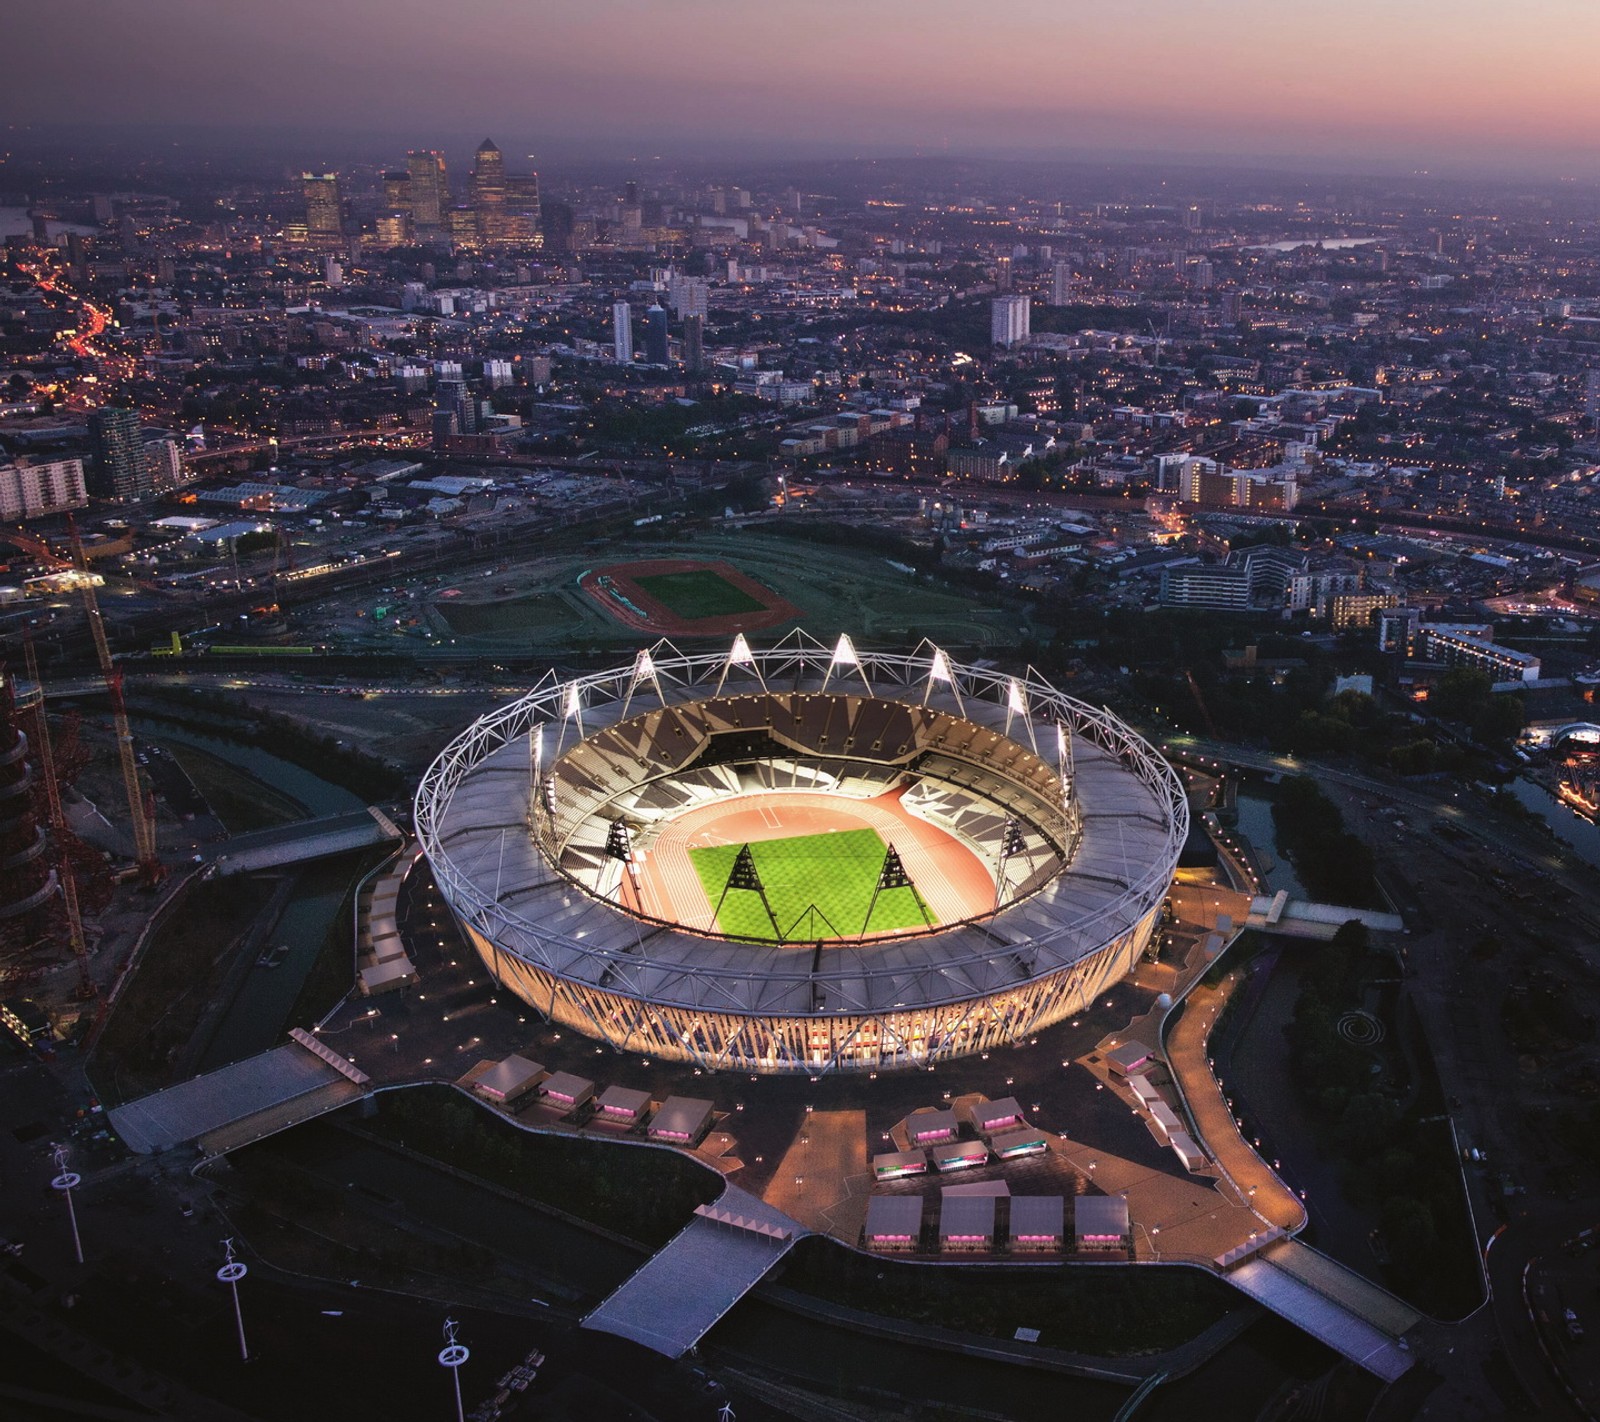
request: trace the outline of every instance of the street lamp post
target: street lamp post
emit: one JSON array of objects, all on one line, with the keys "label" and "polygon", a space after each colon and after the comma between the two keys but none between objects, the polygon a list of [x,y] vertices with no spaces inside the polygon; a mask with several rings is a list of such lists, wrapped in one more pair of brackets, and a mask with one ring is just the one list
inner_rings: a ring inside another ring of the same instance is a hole
[{"label": "street lamp post", "polygon": [[438,1355],[438,1362],[451,1371],[454,1387],[457,1422],[464,1422],[464,1417],[458,1369],[470,1358],[470,1350],[456,1341],[457,1321],[447,1318],[444,1325],[445,1347]]},{"label": "street lamp post", "polygon": [[233,1240],[229,1238],[223,1241],[225,1252],[225,1263],[216,1273],[217,1279],[230,1286],[235,1311],[241,1360],[248,1363],[249,1358],[238,1290],[238,1282],[248,1274],[248,1267],[234,1257]]},{"label": "street lamp post", "polygon": [[72,1190],[81,1183],[81,1176],[67,1169],[68,1150],[64,1144],[57,1144],[53,1150],[53,1159],[57,1172],[51,1183],[53,1188],[65,1197],[70,1221],[76,1260],[79,1265],[85,1263],[72,1195]]}]

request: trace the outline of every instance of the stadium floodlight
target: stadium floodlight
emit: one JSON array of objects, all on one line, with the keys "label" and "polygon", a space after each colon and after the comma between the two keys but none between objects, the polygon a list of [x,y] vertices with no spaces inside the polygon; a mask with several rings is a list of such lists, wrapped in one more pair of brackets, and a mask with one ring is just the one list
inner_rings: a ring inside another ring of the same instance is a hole
[{"label": "stadium floodlight", "polygon": [[627,716],[633,695],[640,685],[647,682],[655,692],[659,702],[664,706],[666,701],[659,680],[654,659],[650,651],[642,648],[636,655],[623,705],[623,715]]},{"label": "stadium floodlight", "polygon": [[820,689],[825,691],[832,674],[841,667],[854,667],[860,676],[869,696],[873,693],[866,677],[865,669],[849,635],[841,633],[832,655]]},{"label": "stadium floodlight", "polygon": [[933,691],[935,682],[941,682],[945,684],[963,716],[967,713],[948,655],[941,649],[935,646],[932,652],[922,703],[925,707]]},{"label": "stadium floodlight", "polygon": [[754,675],[764,691],[768,689],[758,662],[744,634],[739,632],[735,637],[724,663],[713,695],[720,695],[730,672],[736,666],[747,668]]},{"label": "stadium floodlight", "polygon": [[1061,782],[1063,808],[1070,811],[1073,798],[1074,755],[1071,738],[1063,722],[1056,721],[1057,741],[1057,765]]},{"label": "stadium floodlight", "polygon": [[1008,677],[1006,689],[1006,702],[1007,712],[1005,724],[1005,734],[1009,737],[1014,720],[1020,715],[1027,730],[1030,745],[1037,754],[1038,748],[1027,693],[1023,683],[1015,677]]}]

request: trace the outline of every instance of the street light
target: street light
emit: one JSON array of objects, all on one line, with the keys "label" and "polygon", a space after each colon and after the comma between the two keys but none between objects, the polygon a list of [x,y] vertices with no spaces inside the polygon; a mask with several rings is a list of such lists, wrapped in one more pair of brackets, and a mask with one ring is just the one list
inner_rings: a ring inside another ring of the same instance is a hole
[{"label": "street light", "polygon": [[80,1266],[85,1262],[72,1197],[72,1190],[81,1183],[81,1176],[66,1169],[68,1151],[64,1143],[53,1146],[53,1159],[57,1172],[51,1183],[53,1188],[65,1196],[71,1225],[76,1261]]},{"label": "street light", "polygon": [[444,1324],[444,1335],[447,1346],[438,1353],[438,1362],[451,1371],[454,1387],[457,1417],[457,1422],[464,1422],[464,1417],[458,1369],[470,1358],[470,1351],[456,1341],[457,1322],[447,1317]]},{"label": "street light", "polygon": [[225,1252],[225,1263],[216,1273],[217,1280],[230,1285],[235,1311],[241,1357],[247,1363],[249,1359],[237,1283],[248,1274],[248,1268],[244,1263],[235,1259],[233,1248],[233,1240],[229,1238],[223,1241]]}]

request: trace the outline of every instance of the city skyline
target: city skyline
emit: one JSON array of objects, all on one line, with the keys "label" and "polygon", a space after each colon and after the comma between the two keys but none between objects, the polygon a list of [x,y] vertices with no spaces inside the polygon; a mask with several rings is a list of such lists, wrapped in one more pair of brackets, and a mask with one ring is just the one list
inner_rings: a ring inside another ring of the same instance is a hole
[{"label": "city skyline", "polygon": [[[686,0],[662,34],[658,13],[632,0],[587,7],[557,2],[530,12],[497,0],[469,0],[456,32],[494,39],[465,51],[436,43],[415,0],[317,7],[295,0],[266,12],[204,9],[187,0],[160,0],[135,10],[71,0],[9,22],[17,63],[1,115],[12,129],[160,127],[254,138],[311,130],[334,136],[500,134],[536,136],[541,160],[717,154],[847,156],[914,153],[1054,155],[1162,153],[1180,161],[1300,160],[1378,170],[1519,171],[1587,179],[1600,174],[1600,95],[1554,60],[1554,46],[1580,51],[1600,38],[1600,13],[1566,0],[1544,0],[1533,14],[1485,0],[1420,0],[1398,13],[1362,0],[1330,19],[1252,0],[1217,0],[1200,8],[1153,0],[1134,14],[1007,0],[977,24],[948,4],[924,8],[912,24],[877,0],[796,23],[763,8]],[[74,63],[56,63],[70,33]]]}]

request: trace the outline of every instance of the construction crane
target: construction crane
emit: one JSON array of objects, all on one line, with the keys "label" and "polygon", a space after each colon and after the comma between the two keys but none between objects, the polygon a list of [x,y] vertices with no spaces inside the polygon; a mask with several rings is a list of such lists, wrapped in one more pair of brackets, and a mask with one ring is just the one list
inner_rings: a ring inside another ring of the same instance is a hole
[{"label": "construction crane", "polygon": [[[81,916],[76,879],[68,848],[70,832],[65,819],[44,700],[40,695],[34,707],[34,730],[42,780],[45,788],[52,842],[67,921],[69,941],[79,970],[78,997],[85,1001],[97,995]],[[32,637],[25,635],[24,644],[26,663],[30,680],[37,686],[41,685]]]},{"label": "construction crane", "polygon": [[83,575],[78,581],[99,664],[111,701],[114,728],[132,825],[139,877],[147,885],[155,885],[166,872],[157,854],[153,799],[145,794],[140,781],[123,693],[121,671],[113,662],[76,523],[69,516],[68,527],[73,560]]}]

